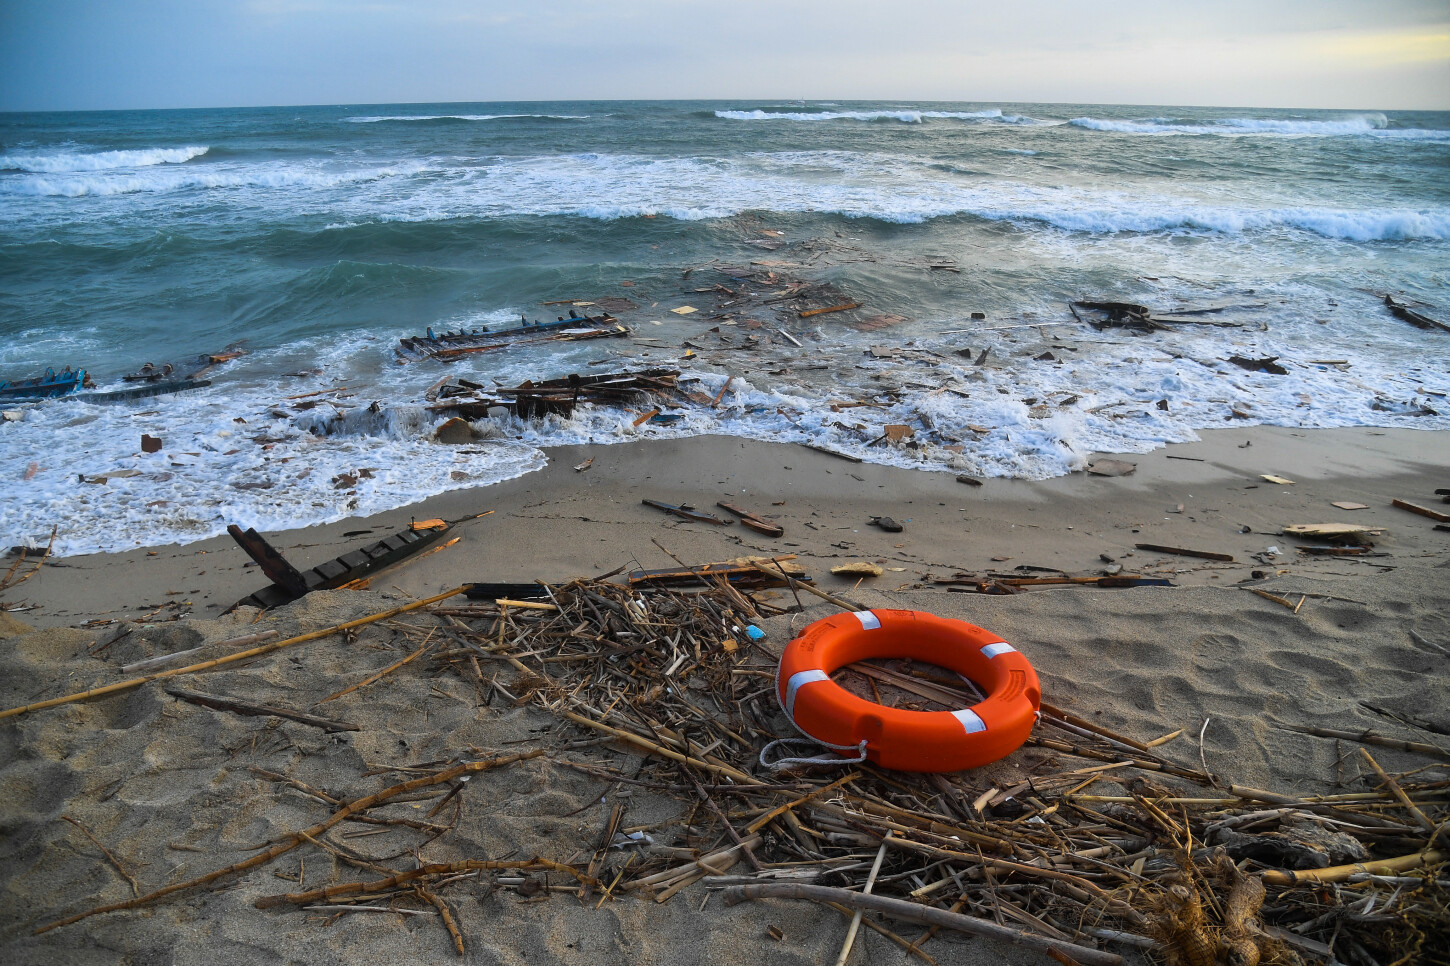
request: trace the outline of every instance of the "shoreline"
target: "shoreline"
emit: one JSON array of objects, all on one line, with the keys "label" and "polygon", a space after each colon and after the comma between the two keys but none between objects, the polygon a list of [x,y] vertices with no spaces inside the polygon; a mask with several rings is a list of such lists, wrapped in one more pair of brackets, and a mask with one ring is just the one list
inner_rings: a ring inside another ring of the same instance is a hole
[{"label": "shoreline", "polygon": [[[826,587],[851,585],[824,572],[830,565],[856,559],[879,560],[892,569],[874,582],[885,590],[934,577],[1024,565],[1098,573],[1105,553],[1130,572],[1149,565],[1183,584],[1238,581],[1269,564],[1306,574],[1372,572],[1379,567],[1405,566],[1448,545],[1430,521],[1390,506],[1392,498],[1431,504],[1433,489],[1450,483],[1450,432],[1373,429],[1293,429],[1257,426],[1205,431],[1200,442],[1169,445],[1146,454],[1109,454],[1138,468],[1130,476],[1101,477],[1082,472],[1046,480],[984,479],[980,487],[958,483],[953,474],[852,462],[797,445],[716,436],[549,448],[547,467],[503,483],[452,491],[376,515],[266,533],[267,539],[301,570],[407,527],[412,519],[457,519],[459,543],[385,576],[386,584],[414,596],[463,581],[556,581],[614,570],[675,566],[651,537],[691,564],[748,554],[795,553]],[[59,626],[84,620],[134,618],[175,600],[191,601],[190,616],[209,618],[267,583],[229,536],[194,543],[49,559],[35,577],[4,595],[10,607],[37,605],[15,616],[36,626]],[[1378,549],[1393,556],[1369,560],[1299,557],[1278,530],[1288,523],[1350,522],[1387,528]],[[724,499],[781,522],[786,534],[773,540],[739,527],[687,523],[639,503],[642,498],[689,504],[733,520],[713,504]],[[1139,542],[1201,549],[1235,556],[1232,564],[1132,551]],[[903,523],[903,533],[889,534],[869,524],[879,514]],[[1346,512],[1329,504],[1334,500],[1366,503],[1369,509]],[[1253,558],[1272,545],[1284,552],[1275,560]],[[1293,478],[1293,486],[1269,483],[1262,473]],[[571,468],[591,456],[595,462],[583,473]]]}]

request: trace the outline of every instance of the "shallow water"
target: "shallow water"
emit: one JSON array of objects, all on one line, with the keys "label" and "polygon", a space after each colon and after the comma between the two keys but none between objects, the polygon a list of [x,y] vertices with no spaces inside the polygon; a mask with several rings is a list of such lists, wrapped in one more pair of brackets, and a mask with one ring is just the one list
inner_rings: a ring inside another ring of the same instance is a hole
[{"label": "shallow water", "polygon": [[[1450,426],[1449,412],[1445,333],[1416,331],[1383,310],[1381,294],[1450,309],[1450,113],[1301,112],[1010,104],[612,103],[375,106],[0,116],[0,379],[32,376],[48,365],[83,365],[105,389],[146,361],[185,363],[241,339],[251,354],[211,371],[211,388],[122,406],[64,402],[19,407],[25,419],[0,425],[0,542],[43,541],[55,524],[63,554],[203,538],[234,522],[270,529],[394,508],[435,492],[510,478],[542,465],[541,445],[709,432],[814,442],[884,463],[1038,479],[1075,470],[1092,451],[1138,452],[1235,419],[1287,426]],[[829,283],[866,307],[854,315],[761,315],[764,349],[698,354],[622,340],[506,350],[455,364],[398,364],[392,349],[401,336],[554,315],[546,300],[627,295],[640,309],[619,314],[638,336],[674,347],[711,326],[712,284],[763,290],[714,269],[770,261],[782,277]],[[567,422],[480,424],[488,439],[463,449],[433,444],[422,392],[447,373],[500,382],[659,364],[678,365],[711,395],[736,376],[719,410],[692,408],[674,427],[633,427],[629,411],[592,409]],[[1227,308],[1204,318],[1236,327],[1186,326],[1149,336],[1091,329],[1068,314],[1070,298],[1131,299],[1164,311],[1211,304]],[[1289,376],[1244,372],[1223,359],[1280,355]],[[913,426],[915,447],[871,444],[891,422]],[[861,332],[851,321],[887,312],[910,320],[880,332]],[[348,386],[307,410],[283,397]],[[142,431],[166,441],[160,454],[137,453]],[[904,349],[894,360],[866,355],[873,344]],[[334,478],[366,468],[372,477],[338,488]],[[778,321],[806,345],[801,350],[773,333]],[[685,318],[667,311],[686,302],[703,310]],[[832,410],[832,400],[878,404]]]}]

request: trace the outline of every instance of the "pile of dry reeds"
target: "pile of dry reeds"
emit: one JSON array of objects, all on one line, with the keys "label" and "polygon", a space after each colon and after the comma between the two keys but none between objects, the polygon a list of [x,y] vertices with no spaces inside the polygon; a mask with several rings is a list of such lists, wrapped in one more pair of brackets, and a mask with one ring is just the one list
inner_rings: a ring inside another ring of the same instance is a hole
[{"label": "pile of dry reeds", "polygon": [[[545,587],[539,600],[433,604],[428,624],[409,631],[419,642],[411,672],[459,674],[484,701],[534,704],[578,727],[555,730],[527,752],[398,768],[409,780],[348,803],[275,774],[335,809],[329,818],[246,861],[199,879],[66,919],[136,906],[256,866],[298,846],[318,847],[368,872],[357,881],[263,899],[259,904],[336,910],[415,908],[440,917],[460,954],[465,942],[447,903],[452,891],[505,888],[542,899],[561,892],[597,906],[629,897],[663,903],[702,879],[701,907],[720,889],[726,903],[781,896],[825,903],[850,920],[841,963],[860,924],[879,932],[923,962],[935,962],[926,942],[941,928],[958,930],[1045,951],[1065,963],[1106,964],[1135,949],[1178,965],[1331,962],[1379,964],[1444,961],[1450,918],[1443,833],[1450,820],[1450,802],[1431,768],[1391,776],[1361,747],[1370,779],[1361,790],[1307,799],[1232,785],[1163,751],[1179,732],[1150,742],[1115,733],[1049,705],[1020,759],[1028,776],[1010,787],[982,786],[975,773],[926,775],[886,772],[867,762],[791,772],[772,770],[759,760],[766,744],[793,732],[774,695],[776,656],[745,632],[763,614],[781,612],[789,595],[769,603],[721,578],[700,577],[698,588],[633,588],[598,578]],[[573,855],[508,862],[476,860],[399,870],[351,854],[320,836],[342,820],[406,825],[426,839],[449,834],[454,822],[434,823],[471,774],[539,755],[612,784],[679,797],[685,812],[665,823],[634,825],[618,795],[599,832]],[[836,680],[873,700],[926,710],[967,707],[978,700],[961,680],[908,662],[874,662],[839,671]],[[423,822],[368,814],[402,796],[438,798]],[[644,760],[628,772],[604,759],[609,748],[623,748]],[[1389,741],[1369,734],[1352,737],[1448,757],[1435,746]]]}]

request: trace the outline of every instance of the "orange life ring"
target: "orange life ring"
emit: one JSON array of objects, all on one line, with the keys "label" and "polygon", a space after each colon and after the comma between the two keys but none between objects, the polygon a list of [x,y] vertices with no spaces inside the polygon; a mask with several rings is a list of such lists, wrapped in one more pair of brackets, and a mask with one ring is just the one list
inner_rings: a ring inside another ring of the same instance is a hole
[{"label": "orange life ring", "polygon": [[[1025,742],[1035,722],[1041,698],[1038,676],[1026,658],[995,634],[964,621],[941,618],[928,613],[899,610],[870,610],[843,613],[813,623],[786,647],[777,675],[777,695],[787,715],[802,733],[820,743],[839,750],[864,749],[865,756],[882,767],[914,772],[946,772],[978,767],[1005,757]],[[870,658],[908,658],[933,664],[961,673],[986,690],[986,700],[960,711],[921,712],[884,707],[853,695],[829,679],[831,672],[845,665]]]}]

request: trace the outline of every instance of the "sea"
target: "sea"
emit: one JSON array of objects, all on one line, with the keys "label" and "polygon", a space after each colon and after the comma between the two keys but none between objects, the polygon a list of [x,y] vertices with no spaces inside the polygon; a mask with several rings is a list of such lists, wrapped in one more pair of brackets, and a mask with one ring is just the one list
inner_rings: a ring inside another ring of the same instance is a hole
[{"label": "sea", "polygon": [[[0,402],[0,545],[54,545],[61,555],[186,543],[223,533],[229,522],[271,531],[398,508],[452,488],[480,487],[540,470],[549,447],[709,434],[812,444],[872,462],[980,477],[1047,478],[1081,470],[1094,453],[1139,453],[1232,426],[1450,428],[1450,333],[1416,329],[1385,310],[1384,295],[1450,322],[1450,114],[994,103],[688,102],[410,104],[0,115],[0,381],[82,366],[104,391],[147,363],[191,372],[200,357],[238,345],[246,354],[209,368],[206,388],[129,402]],[[437,443],[427,390],[448,375],[490,385],[661,367],[678,369],[686,387],[720,405],[666,401],[674,423],[639,422],[640,407],[585,406],[570,419],[483,418],[472,446]],[[520,345],[451,362],[399,359],[400,338],[598,311],[583,303],[613,305],[630,338]],[[1177,321],[1158,331],[1100,328],[1073,300],[1133,302]],[[791,287],[804,282],[861,308],[802,317]],[[1284,373],[1242,368],[1232,359],[1276,358]]]}]

